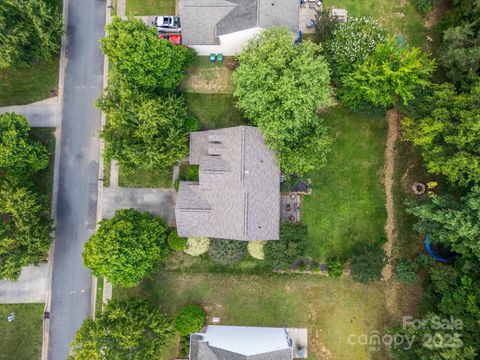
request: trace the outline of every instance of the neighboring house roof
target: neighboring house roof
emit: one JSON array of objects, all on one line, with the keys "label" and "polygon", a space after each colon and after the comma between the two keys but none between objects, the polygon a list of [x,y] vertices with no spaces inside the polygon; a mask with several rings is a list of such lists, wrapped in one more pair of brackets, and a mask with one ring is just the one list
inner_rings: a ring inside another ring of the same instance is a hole
[{"label": "neighboring house roof", "polygon": [[261,133],[256,127],[241,126],[237,127],[201,132],[190,133],[190,164],[199,165],[199,182],[180,182],[175,211],[178,234],[183,237],[201,236],[237,240],[278,240],[280,220],[280,169],[274,153],[265,144]]},{"label": "neighboring house roof", "polygon": [[182,29],[182,39],[184,44],[189,45],[218,45],[219,41],[218,36],[224,35],[257,27],[262,28],[267,28],[273,26],[285,26],[292,32],[297,32],[299,25],[299,0],[179,0],[179,14],[181,19]]},{"label": "neighboring house roof", "polygon": [[281,328],[252,327],[234,326],[219,326],[209,325],[204,333],[192,334],[190,338],[190,360],[293,360],[293,350],[291,346],[285,329]]}]

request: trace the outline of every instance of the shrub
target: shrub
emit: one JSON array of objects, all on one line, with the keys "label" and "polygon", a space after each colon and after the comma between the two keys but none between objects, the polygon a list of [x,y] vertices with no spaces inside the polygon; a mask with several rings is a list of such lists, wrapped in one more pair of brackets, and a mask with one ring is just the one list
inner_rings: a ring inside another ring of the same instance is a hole
[{"label": "shrub", "polygon": [[380,280],[382,271],[386,261],[386,256],[383,248],[377,246],[359,245],[354,249],[351,261],[351,275],[354,280],[364,283]]},{"label": "shrub", "polygon": [[425,14],[433,9],[433,1],[431,0],[416,0],[416,3],[415,3],[417,11],[421,14]]},{"label": "shrub", "polygon": [[179,335],[185,336],[198,331],[204,326],[206,317],[205,313],[201,307],[197,305],[186,305],[181,308],[176,317],[174,322],[176,330],[181,334]]},{"label": "shrub", "polygon": [[416,282],[417,280],[417,267],[416,263],[413,262],[408,260],[402,260],[396,265],[395,269],[395,273],[396,279],[400,282],[408,284],[412,284]]},{"label": "shrub", "polygon": [[189,165],[187,169],[186,180],[187,181],[198,181],[199,179],[199,166],[197,165]]},{"label": "shrub", "polygon": [[258,240],[256,241],[252,241],[248,242],[247,249],[249,254],[254,258],[259,260],[263,260],[265,258],[264,249],[265,244],[266,245],[267,241]]},{"label": "shrub", "polygon": [[433,262],[433,260],[429,255],[425,254],[419,254],[415,260],[416,264],[418,267],[419,268],[423,268],[421,269],[428,268]]},{"label": "shrub", "polygon": [[178,235],[177,231],[174,229],[170,231],[170,232],[167,239],[168,244],[172,250],[179,251],[184,250],[186,246],[187,242],[187,239],[179,236]]},{"label": "shrub", "polygon": [[328,261],[328,275],[332,277],[336,278],[340,277],[343,273],[344,267],[344,261],[338,258],[334,258]]},{"label": "shrub", "polygon": [[280,240],[268,241],[264,249],[265,253],[265,258],[274,268],[281,269],[287,268],[304,256],[307,246],[308,229],[307,225],[300,223],[288,223],[286,222],[281,224],[280,231]]},{"label": "shrub", "polygon": [[223,265],[227,265],[235,263],[241,261],[244,257],[246,253],[247,247],[246,242],[237,240],[215,239],[211,239],[210,246],[208,252],[211,259],[215,262]]},{"label": "shrub", "polygon": [[187,242],[186,247],[184,250],[185,253],[192,256],[198,256],[203,254],[207,252],[209,248],[210,243],[210,239],[206,237],[190,237],[192,238],[188,238]]}]

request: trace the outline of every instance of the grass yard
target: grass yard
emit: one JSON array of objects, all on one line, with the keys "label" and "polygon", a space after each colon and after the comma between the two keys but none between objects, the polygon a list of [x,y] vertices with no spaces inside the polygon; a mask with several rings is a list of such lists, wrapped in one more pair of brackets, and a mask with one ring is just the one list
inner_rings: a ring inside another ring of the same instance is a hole
[{"label": "grass yard", "polygon": [[173,315],[184,304],[193,303],[200,304],[206,311],[209,318],[220,317],[222,325],[277,326],[308,327],[309,339],[309,359],[318,359],[329,358],[338,360],[369,359],[373,356],[365,345],[349,345],[347,339],[350,334],[360,335],[376,329],[381,333],[386,325],[386,317],[383,305],[384,295],[380,284],[362,285],[347,280],[313,276],[290,276],[272,275],[268,276],[194,273],[161,272],[150,279],[144,280],[140,286],[131,290],[114,289],[114,298],[133,296],[148,299]]},{"label": "grass yard", "polygon": [[51,97],[50,91],[58,86],[59,64],[59,58],[48,62],[40,62],[31,66],[22,66],[16,69],[12,68],[0,70],[0,106],[21,105],[39,101]]},{"label": "grass yard", "polygon": [[204,128],[208,129],[212,129],[237,126],[245,123],[242,115],[235,107],[234,99],[232,95],[220,94],[183,93],[188,108],[192,114],[198,118]]},{"label": "grass yard", "polygon": [[229,94],[233,93],[232,72],[227,66],[228,62],[233,60],[231,57],[225,57],[223,62],[212,64],[208,56],[200,56],[197,62],[187,69],[187,76],[181,84],[179,89],[184,92],[205,93]]},{"label": "grass yard", "polygon": [[395,34],[401,34],[405,36],[409,43],[415,46],[421,46],[425,43],[426,35],[426,31],[424,27],[424,21],[421,15],[416,12],[415,5],[415,0],[366,0],[362,1],[354,0],[325,0],[324,5],[325,8],[334,7],[348,9],[348,16],[369,16],[375,18],[384,26]]},{"label": "grass yard", "polygon": [[[42,317],[44,308],[44,304],[0,304],[0,360],[29,360],[40,359],[41,355],[42,339],[42,328],[43,330]],[[11,312],[15,312],[16,318],[13,322],[7,322],[7,317]]]},{"label": "grass yard", "polygon": [[122,169],[120,167],[118,183],[120,187],[147,188],[171,188],[172,186],[173,170],[163,171],[154,171],[142,168],[137,168],[132,173],[128,173],[122,172]]},{"label": "grass yard", "polygon": [[31,138],[42,143],[47,147],[49,154],[49,164],[47,168],[34,176],[33,180],[35,188],[39,190],[42,193],[46,195],[51,199],[53,182],[54,161],[55,153],[55,143],[54,128],[32,128],[30,133]]},{"label": "grass yard", "polygon": [[145,15],[143,16],[152,15],[175,15],[175,0],[127,0],[126,7],[126,15]]},{"label": "grass yard", "polygon": [[318,171],[309,174],[312,184],[313,194],[304,197],[302,209],[303,220],[309,227],[309,244],[308,255],[320,260],[325,260],[332,256],[347,257],[356,243],[363,243],[378,240],[385,235],[383,230],[386,218],[385,205],[385,191],[382,182],[382,172],[384,164],[384,151],[386,131],[386,123],[382,115],[354,113],[340,107],[329,110],[321,115],[331,129],[331,133],[334,139],[331,151],[328,156],[327,165]]}]

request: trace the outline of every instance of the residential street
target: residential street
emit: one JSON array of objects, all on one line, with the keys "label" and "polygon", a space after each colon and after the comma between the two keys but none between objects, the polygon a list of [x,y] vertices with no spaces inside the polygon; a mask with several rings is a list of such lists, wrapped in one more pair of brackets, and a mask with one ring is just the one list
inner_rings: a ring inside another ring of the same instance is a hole
[{"label": "residential street", "polygon": [[105,9],[105,2],[98,0],[68,0],[68,17],[65,79],[62,117],[56,233],[51,300],[49,355],[49,360],[66,360],[69,346],[77,330],[91,311],[91,273],[84,267],[81,255],[84,243],[94,231],[96,223],[99,144],[98,132],[100,128],[101,114],[94,106],[94,102],[102,86],[103,68],[104,63],[98,41],[104,35]]}]

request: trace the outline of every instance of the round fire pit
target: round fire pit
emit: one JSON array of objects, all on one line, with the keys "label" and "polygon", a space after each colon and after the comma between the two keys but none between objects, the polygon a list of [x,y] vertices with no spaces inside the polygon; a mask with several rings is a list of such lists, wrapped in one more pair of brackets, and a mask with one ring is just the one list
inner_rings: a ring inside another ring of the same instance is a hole
[{"label": "round fire pit", "polygon": [[426,188],[425,184],[418,182],[417,182],[413,184],[412,188],[413,192],[417,195],[421,195],[425,193],[426,189]]}]

